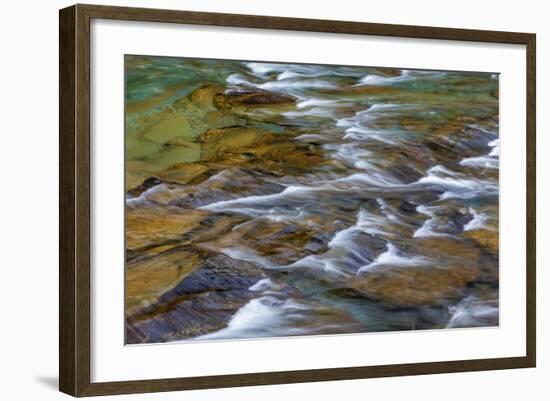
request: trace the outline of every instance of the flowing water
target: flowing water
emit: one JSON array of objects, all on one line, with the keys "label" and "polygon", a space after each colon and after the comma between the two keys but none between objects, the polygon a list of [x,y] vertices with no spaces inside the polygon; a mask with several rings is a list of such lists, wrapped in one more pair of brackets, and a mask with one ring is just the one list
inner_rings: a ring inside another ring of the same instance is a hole
[{"label": "flowing water", "polygon": [[498,190],[499,146],[498,123],[498,75],[490,73],[429,71],[347,66],[308,65],[130,56],[126,60],[127,312],[127,342],[144,342],[344,333],[498,325]]}]

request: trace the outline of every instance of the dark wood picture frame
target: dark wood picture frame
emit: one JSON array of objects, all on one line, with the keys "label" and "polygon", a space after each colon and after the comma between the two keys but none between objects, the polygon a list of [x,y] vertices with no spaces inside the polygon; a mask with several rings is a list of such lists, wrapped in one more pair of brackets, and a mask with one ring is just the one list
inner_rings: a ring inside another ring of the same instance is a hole
[{"label": "dark wood picture frame", "polygon": [[[87,5],[79,4],[60,10],[59,22],[60,32],[60,88],[59,120],[60,126],[60,196],[59,209],[60,223],[59,363],[59,387],[62,392],[75,396],[85,396],[182,390],[336,380],[532,367],[536,365],[535,220],[536,193],[535,182],[536,60],[535,56],[536,34],[365,23],[354,22],[163,10]],[[527,91],[527,117],[526,124],[527,160],[526,295],[526,356],[516,357],[357,367],[275,372],[182,378],[91,383],[90,376],[91,353],[90,348],[90,87],[90,21],[95,18],[105,19],[286,30],[465,41],[517,44],[526,45]]]}]

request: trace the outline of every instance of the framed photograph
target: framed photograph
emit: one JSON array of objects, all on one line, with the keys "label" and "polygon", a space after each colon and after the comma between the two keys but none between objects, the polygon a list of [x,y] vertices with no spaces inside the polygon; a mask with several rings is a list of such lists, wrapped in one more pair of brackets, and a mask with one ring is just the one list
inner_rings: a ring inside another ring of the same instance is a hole
[{"label": "framed photograph", "polygon": [[133,393],[535,367],[535,34],[85,5],[76,5],[60,11],[60,391],[76,396]]}]

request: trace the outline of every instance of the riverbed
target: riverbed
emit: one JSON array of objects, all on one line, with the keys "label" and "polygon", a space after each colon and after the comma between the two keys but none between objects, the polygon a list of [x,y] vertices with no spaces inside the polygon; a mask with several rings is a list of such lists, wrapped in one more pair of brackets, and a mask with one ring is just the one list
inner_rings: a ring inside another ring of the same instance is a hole
[{"label": "riverbed", "polygon": [[498,246],[499,178],[498,73],[414,70],[376,67],[315,65],[137,56],[126,56],[126,343],[227,339],[494,326],[499,324]]}]

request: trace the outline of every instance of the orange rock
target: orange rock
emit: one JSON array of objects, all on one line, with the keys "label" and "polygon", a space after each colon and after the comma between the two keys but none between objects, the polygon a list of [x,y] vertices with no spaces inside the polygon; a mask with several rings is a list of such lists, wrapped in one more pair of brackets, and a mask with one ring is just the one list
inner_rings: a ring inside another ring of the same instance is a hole
[{"label": "orange rock", "polygon": [[292,105],[296,103],[296,99],[292,96],[263,90],[252,90],[248,91],[231,92],[224,94],[219,94],[214,97],[214,103],[219,109],[228,110],[236,106],[245,106],[250,107],[259,106],[282,105]]},{"label": "orange rock", "polygon": [[126,284],[126,302],[125,307],[127,315],[130,315],[138,310],[156,302],[160,296],[176,286],[182,279],[195,269],[199,261],[199,255],[195,252],[185,250],[177,249],[173,251],[168,250],[152,257],[142,259],[134,263],[130,263],[127,267],[125,282]]},{"label": "orange rock", "polygon": [[403,306],[433,305],[449,299],[457,299],[462,295],[462,291],[466,284],[477,277],[479,270],[475,267],[463,265],[442,268],[423,266],[415,267],[381,266],[374,268],[372,272],[350,279],[350,286],[369,297],[392,305]]},{"label": "orange rock", "polygon": [[184,233],[199,225],[201,221],[209,212],[198,210],[190,210],[180,211],[173,208],[156,208],[152,207],[146,208],[132,208],[128,207],[126,210],[126,247],[130,250],[134,250],[143,247],[155,245],[159,245],[163,242],[180,238]]},{"label": "orange rock", "polygon": [[417,254],[424,255],[428,258],[425,265],[409,266],[379,265],[357,277],[350,279],[350,286],[369,297],[386,302],[393,305],[404,306],[431,305],[450,299],[454,299],[460,296],[465,286],[471,281],[477,278],[480,273],[479,261],[480,251],[466,242],[447,237],[429,237],[416,240]]},{"label": "orange rock", "polygon": [[160,179],[169,182],[173,182],[181,184],[197,184],[210,176],[211,169],[209,166],[197,163],[177,163],[169,168],[155,175]]},{"label": "orange rock", "polygon": [[499,250],[499,235],[498,231],[489,230],[483,229],[478,229],[464,232],[464,236],[473,240],[482,247],[490,251],[495,254],[498,254]]}]

